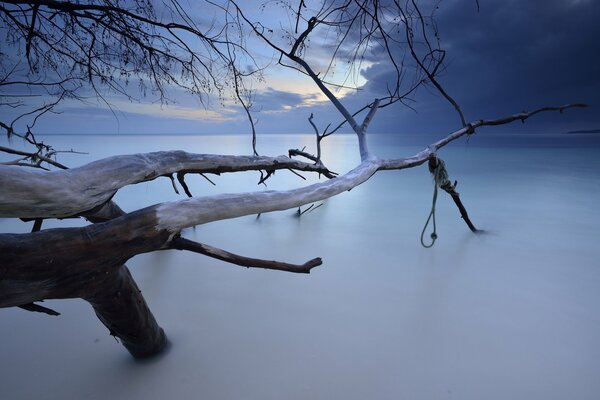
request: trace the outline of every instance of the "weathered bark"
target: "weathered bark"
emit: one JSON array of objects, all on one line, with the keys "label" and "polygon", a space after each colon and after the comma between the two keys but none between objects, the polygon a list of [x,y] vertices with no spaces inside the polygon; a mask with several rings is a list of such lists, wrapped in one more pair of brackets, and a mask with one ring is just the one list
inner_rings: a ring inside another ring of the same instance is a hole
[{"label": "weathered bark", "polygon": [[95,293],[88,295],[83,298],[90,303],[99,319],[109,330],[110,334],[120,339],[122,343],[133,356],[138,358],[151,356],[160,352],[167,344],[166,335],[155,319],[126,265],[122,265],[112,273],[107,275],[103,283],[98,286]]},{"label": "weathered bark", "polygon": [[1,167],[0,180],[4,190],[0,194],[0,214],[32,218],[42,218],[60,215],[83,215],[95,224],[80,228],[61,228],[23,234],[0,234],[0,307],[22,306],[35,311],[42,309],[33,303],[46,299],[81,298],[91,303],[99,318],[136,358],[158,353],[166,344],[166,335],[158,325],[124,263],[136,254],[171,248],[192,251],[244,266],[306,273],[322,262],[317,258],[299,265],[260,260],[244,257],[180,238],[179,234],[185,227],[247,215],[288,209],[323,200],[358,186],[380,170],[393,170],[414,167],[434,158],[438,149],[464,135],[472,134],[477,127],[523,120],[539,112],[581,106],[576,105],[548,108],[495,120],[474,122],[440,140],[412,157],[393,160],[382,160],[370,154],[367,147],[366,128],[377,107],[377,101],[357,131],[362,163],[347,173],[329,180],[293,190],[227,194],[189,199],[155,205],[126,215],[109,200],[120,187],[177,172],[215,172],[291,168],[322,172],[322,165],[301,163],[287,158],[206,156],[177,152],[154,153],[105,159],[77,169],[53,172],[27,171],[12,167]]},{"label": "weathered bark", "polygon": [[[47,299],[82,298],[91,304],[99,319],[109,330],[110,334],[118,338],[135,358],[151,356],[161,351],[167,343],[166,335],[155,319],[133,278],[124,263],[136,254],[171,248],[190,250],[248,267],[276,269],[294,272],[308,273],[312,268],[321,264],[320,258],[298,265],[247,258],[177,237],[172,232],[157,228],[158,222],[155,206],[81,228],[59,228],[24,234],[0,234],[0,252],[2,259],[0,266],[0,307],[18,306],[31,311],[42,311],[42,307],[33,303]],[[99,213],[104,219],[115,215],[115,205],[111,205],[110,212]],[[87,217],[92,220],[98,220],[98,215]]]},{"label": "weathered bark", "polygon": [[[253,170],[264,170],[289,169],[322,173],[333,179],[333,174],[320,163],[311,164],[293,160],[287,157],[229,156],[193,154],[178,151],[110,157],[78,168],[56,171],[26,170],[21,167],[0,165],[0,209],[0,217],[37,218],[66,217],[83,214],[106,204],[119,189],[128,185],[151,180],[161,176],[168,176],[174,173],[220,173]],[[413,167],[424,163],[439,149],[462,136],[473,133],[477,127],[505,124],[517,120],[524,120],[540,112],[585,106],[579,103],[557,107],[547,107],[528,113],[522,113],[495,120],[478,120],[434,143],[413,157],[389,160],[378,159],[370,153],[367,146],[366,129],[377,107],[376,102],[362,124],[356,127],[362,163],[343,179],[337,178],[334,185],[327,181],[322,188],[348,183],[352,186],[362,183],[377,170],[393,170]],[[349,182],[348,178],[360,170],[364,171],[376,167],[360,179]],[[329,196],[292,205],[292,207],[324,199]],[[333,189],[332,195],[341,192]],[[285,209],[283,205],[274,209]],[[295,194],[287,191],[286,196]]]},{"label": "weathered bark", "polygon": [[164,348],[166,341],[165,334],[157,323],[124,263],[135,254],[160,249],[169,238],[169,233],[147,228],[156,225],[156,215],[151,211],[129,214],[116,219],[79,228],[69,228],[51,229],[29,234],[0,234],[0,252],[2,259],[0,266],[0,307],[27,305],[45,299],[82,298],[90,302],[99,318],[107,327],[112,335],[118,337],[134,357],[142,357],[154,354]]},{"label": "weathered bark", "polygon": [[294,160],[284,156],[275,157],[255,156],[234,156],[186,153],[182,151],[167,151],[150,153],[109,157],[79,167],[66,170],[48,171],[27,169],[15,166],[0,165],[0,217],[37,218],[62,218],[80,215],[103,205],[111,199],[118,190],[125,186],[155,179],[161,176],[168,176],[174,173],[212,173],[217,174],[229,172],[288,169],[317,172],[329,177],[335,176],[321,164],[317,165]]},{"label": "weathered bark", "polygon": [[[164,330],[159,326],[136,283],[125,265],[121,265],[115,274],[107,274],[105,284],[95,293],[91,293],[84,298],[90,303],[99,319],[109,330],[110,334],[120,339],[123,344],[132,355],[137,358],[152,356],[162,351],[168,343]],[[87,214],[85,218],[94,223],[108,221],[126,215],[114,202],[109,202],[99,209]]]},{"label": "weathered bark", "polygon": [[128,259],[137,254],[161,248],[170,236],[168,232],[147,228],[156,225],[156,216],[152,210],[142,210],[103,223],[99,223],[80,228],[65,228],[51,229],[25,234],[0,234],[0,252],[2,259],[0,266],[0,306],[8,306],[25,304],[44,299],[63,298],[83,298],[97,286],[103,284],[105,276],[115,273]]}]

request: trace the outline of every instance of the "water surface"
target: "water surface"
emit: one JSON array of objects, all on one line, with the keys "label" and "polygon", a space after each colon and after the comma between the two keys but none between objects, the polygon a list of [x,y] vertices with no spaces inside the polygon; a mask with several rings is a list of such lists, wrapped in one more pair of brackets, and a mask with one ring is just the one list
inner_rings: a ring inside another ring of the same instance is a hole
[{"label": "water surface", "polygon": [[[418,238],[431,205],[432,182],[425,167],[378,174],[365,184],[326,202],[315,211],[296,219],[294,210],[219,222],[184,231],[185,236],[247,256],[301,262],[320,255],[325,263],[308,276],[241,268],[195,254],[167,251],[137,256],[128,263],[160,325],[164,327],[172,343],[168,353],[150,362],[136,363],[97,320],[88,304],[80,300],[47,301],[47,305],[63,314],[56,318],[16,309],[0,309],[0,399],[108,399],[464,399],[596,399],[600,389],[600,320],[599,205],[600,197],[600,149],[597,136],[498,136],[481,134],[440,151],[475,224],[488,233],[475,236],[467,229],[449,197],[438,198],[438,241],[432,249],[421,248]],[[73,166],[113,154],[172,149],[213,153],[250,153],[247,136],[122,136],[45,136],[57,147],[89,151],[89,156],[63,155],[61,160]],[[122,189],[114,199],[127,211],[177,198],[167,178]],[[198,176],[187,178],[194,195],[259,190],[257,172],[215,177],[216,188]],[[334,171],[345,172],[359,161],[354,137],[339,135],[324,143],[324,160]],[[421,149],[432,138],[372,136],[372,150],[381,157],[409,156]],[[259,152],[270,155],[285,154],[290,147],[313,146],[313,136],[266,136],[259,139]],[[266,189],[284,189],[306,184],[293,174],[279,170]],[[27,232],[31,226],[14,220],[0,220],[1,232]],[[49,222],[48,227],[77,221]]]}]

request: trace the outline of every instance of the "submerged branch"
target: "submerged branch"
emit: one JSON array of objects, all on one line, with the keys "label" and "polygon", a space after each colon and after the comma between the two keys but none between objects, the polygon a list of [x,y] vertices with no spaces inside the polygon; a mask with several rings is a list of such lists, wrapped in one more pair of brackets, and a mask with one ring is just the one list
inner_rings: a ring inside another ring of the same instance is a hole
[{"label": "submerged branch", "polygon": [[[429,172],[434,176],[435,184],[451,196],[460,213],[462,218],[473,233],[482,232],[476,228],[472,222],[461,200],[458,192],[456,191],[457,181],[453,184],[448,177],[448,173],[445,167],[445,163],[435,155],[430,157],[428,163]],[[435,217],[433,214],[434,222],[435,227]],[[435,202],[433,206],[435,209]]]}]

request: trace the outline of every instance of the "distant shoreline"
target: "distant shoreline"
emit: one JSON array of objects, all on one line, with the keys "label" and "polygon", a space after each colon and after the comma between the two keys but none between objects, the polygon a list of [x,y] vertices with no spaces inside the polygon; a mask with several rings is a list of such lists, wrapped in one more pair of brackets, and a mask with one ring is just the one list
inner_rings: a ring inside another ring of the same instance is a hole
[{"label": "distant shoreline", "polygon": [[[39,133],[35,136],[44,137],[98,137],[144,137],[189,137],[206,138],[246,136],[251,136],[246,133]],[[596,138],[600,137],[600,129],[590,129],[586,130],[577,130],[564,132],[548,133],[533,133],[487,132],[478,136],[479,139],[489,139],[502,138],[511,139],[520,138],[539,139],[541,140],[553,137],[559,141],[562,136],[563,140],[572,139],[585,137],[592,138]],[[371,137],[395,137],[399,139],[408,139],[421,138],[429,140],[439,140],[443,135],[428,133],[372,133]],[[314,133],[263,133],[258,136],[268,140],[268,136],[314,136]],[[339,136],[353,136],[353,133],[347,133],[339,132]]]},{"label": "distant shoreline", "polygon": [[569,131],[565,133],[567,134],[600,134],[600,129],[590,129],[588,130],[581,130]]}]

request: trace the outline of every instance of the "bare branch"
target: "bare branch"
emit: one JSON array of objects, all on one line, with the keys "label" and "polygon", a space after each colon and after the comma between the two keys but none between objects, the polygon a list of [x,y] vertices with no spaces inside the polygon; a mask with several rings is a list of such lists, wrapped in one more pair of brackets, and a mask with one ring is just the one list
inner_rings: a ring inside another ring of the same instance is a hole
[{"label": "bare branch", "polygon": [[507,124],[516,121],[523,121],[539,113],[551,111],[558,111],[562,113],[564,110],[572,108],[584,108],[589,106],[581,103],[573,103],[560,106],[550,107],[543,107],[530,112],[524,112],[492,120],[479,120],[469,123],[464,127],[448,135],[444,138],[428,146],[429,147],[414,156],[409,158],[393,160],[382,160],[379,169],[386,170],[401,169],[421,164],[426,161],[437,151],[451,142],[465,135],[473,134],[477,128],[487,126],[495,126]]},{"label": "bare branch", "polygon": [[[422,59],[417,55],[414,43],[413,34],[414,36],[413,30],[409,23],[410,19],[401,7],[398,8],[403,17],[403,20],[405,24],[406,41],[409,47],[411,55],[420,68],[426,75],[429,80],[446,100],[454,107],[460,118],[462,125],[466,127],[466,121],[463,113],[457,102],[452,98],[438,81],[435,76],[435,72],[443,60],[440,60],[433,69],[431,72],[424,64]],[[424,30],[424,20],[420,10],[414,0],[411,1],[419,17],[418,20],[423,27],[423,34],[426,38],[426,34]],[[433,50],[428,43],[429,50],[428,55],[433,54]]]},{"label": "bare branch", "polygon": [[204,244],[192,241],[181,237],[176,237],[171,241],[170,248],[180,250],[186,250],[201,254],[237,265],[249,268],[258,268],[300,273],[310,273],[311,269],[322,264],[321,258],[315,258],[310,260],[303,264],[291,264],[283,262],[274,261],[251,258],[239,255],[214,247]]},{"label": "bare branch", "polygon": [[20,168],[0,165],[0,186],[4,187],[0,194],[0,217],[66,217],[80,214],[106,202],[122,187],[151,180],[176,173],[179,181],[185,192],[191,197],[189,190],[182,177],[185,173],[215,174],[245,171],[275,170],[284,169],[319,173],[329,177],[335,176],[321,164],[311,164],[291,159],[285,156],[274,157],[258,156],[233,156],[193,154],[180,151],[173,151],[111,157],[93,162],[84,166],[62,171],[26,171]]},{"label": "bare branch", "polygon": [[33,303],[27,303],[29,304],[25,304],[18,306],[18,307],[27,311],[44,313],[45,314],[53,316],[58,316],[61,314],[52,309]]}]

